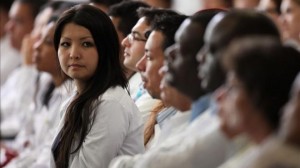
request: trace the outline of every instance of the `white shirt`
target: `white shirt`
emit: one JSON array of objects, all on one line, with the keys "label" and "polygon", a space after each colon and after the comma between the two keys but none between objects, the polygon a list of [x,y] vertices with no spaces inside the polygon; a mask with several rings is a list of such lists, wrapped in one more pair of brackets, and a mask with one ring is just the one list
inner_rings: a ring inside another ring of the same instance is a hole
[{"label": "white shirt", "polygon": [[7,35],[0,39],[0,59],[1,57],[0,63],[1,81],[1,86],[5,83],[7,79],[13,70],[20,66],[21,62],[21,56],[19,52],[13,48],[11,46],[9,40],[8,35]]},{"label": "white shirt", "polygon": [[[161,128],[159,124],[155,124],[154,129],[154,135],[149,141],[146,145],[146,151],[152,148],[154,148],[165,141],[167,139],[172,138],[178,134],[182,133],[183,130],[188,126],[191,113],[192,112],[188,111],[183,112],[177,111],[175,114],[166,119],[165,123],[162,128]],[[162,111],[165,110],[164,108]]]},{"label": "white shirt", "polygon": [[[75,154],[70,156],[69,162],[69,166],[73,168],[81,168],[85,167],[90,168],[107,168],[111,160],[115,157],[121,155],[132,155],[144,152],[143,137],[143,124],[138,110],[132,99],[130,97],[121,87],[109,88],[102,96],[100,105],[96,108],[96,117],[92,127],[81,147]],[[64,120],[64,116],[60,123],[59,128],[62,128]],[[54,161],[52,161],[52,166],[54,166]],[[75,141],[75,143],[79,141]]]},{"label": "white shirt", "polygon": [[137,72],[133,74],[128,81],[129,91],[131,97],[134,98],[134,97],[137,93],[139,89],[139,86],[142,80],[141,81],[141,77],[140,73],[137,73]]},{"label": "white shirt", "polygon": [[236,161],[235,165],[230,166],[233,168],[245,167],[246,168],[275,168],[279,167],[286,168],[299,168],[300,166],[300,148],[295,146],[288,145],[284,143],[278,139],[274,137],[269,137],[263,144],[256,146],[255,146],[248,150],[244,157],[237,160]]},{"label": "white shirt", "polygon": [[164,142],[164,141],[177,135],[182,133],[187,127],[189,124],[190,119],[191,111],[187,111],[183,112],[179,111],[167,121],[160,133],[160,135],[157,143],[160,144]]},{"label": "white shirt", "polygon": [[131,167],[138,168],[155,168],[159,167],[168,168],[196,168],[200,167],[209,168],[215,168],[222,163],[231,156],[238,147],[239,149],[239,144],[231,143],[219,130],[219,121],[217,116],[211,112],[211,109],[209,109],[193,121],[183,133],[178,135],[178,136],[167,139],[165,142],[142,155],[135,156],[134,158],[126,156],[127,157],[119,157],[113,160],[114,161],[110,164],[110,168],[127,168]]}]

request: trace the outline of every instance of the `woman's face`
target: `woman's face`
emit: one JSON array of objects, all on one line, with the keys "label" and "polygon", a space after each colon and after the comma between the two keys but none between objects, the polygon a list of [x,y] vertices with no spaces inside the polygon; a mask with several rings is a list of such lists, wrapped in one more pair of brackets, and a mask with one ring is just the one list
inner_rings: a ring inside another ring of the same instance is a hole
[{"label": "woman's face", "polygon": [[53,39],[54,33],[54,29],[55,23],[53,22],[51,22],[43,29],[41,38],[34,44],[34,51],[33,58],[37,68],[40,71],[49,72],[47,73],[53,74],[57,73],[59,70],[59,65],[57,60],[56,53],[54,46]]},{"label": "woman's face", "polygon": [[228,75],[226,85],[217,91],[217,96],[216,97],[219,110],[219,114],[221,117],[222,123],[224,123],[225,124],[227,129],[231,130],[233,132],[244,132],[248,130],[249,126],[256,124],[252,122],[253,115],[257,113],[257,111],[253,104],[250,100],[249,96],[240,80],[239,80],[233,72],[229,72]]},{"label": "woman's face", "polygon": [[97,68],[99,57],[95,43],[93,38],[89,30],[82,26],[78,25],[74,23],[69,23],[64,26],[61,36],[58,51],[58,56],[61,67],[65,74],[66,74],[70,77],[76,81],[82,82],[84,83],[92,77],[95,73]]}]

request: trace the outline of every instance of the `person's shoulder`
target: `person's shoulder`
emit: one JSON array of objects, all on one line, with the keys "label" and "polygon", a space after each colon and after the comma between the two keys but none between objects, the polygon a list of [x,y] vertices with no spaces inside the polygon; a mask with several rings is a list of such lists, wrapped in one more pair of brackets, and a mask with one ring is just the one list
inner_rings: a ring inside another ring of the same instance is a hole
[{"label": "person's shoulder", "polygon": [[121,111],[126,111],[130,113],[137,112],[138,112],[138,110],[135,104],[132,99],[126,91],[125,89],[119,86],[115,86],[117,87],[112,87],[107,90],[100,98],[100,108],[102,105],[102,107],[104,106],[108,108],[114,109],[119,108],[123,110]]},{"label": "person's shoulder", "polygon": [[119,102],[123,100],[124,99],[129,99],[130,97],[128,93],[127,93],[125,89],[119,86],[115,86],[117,87],[112,87],[106,90],[101,97],[101,101],[117,101]]}]

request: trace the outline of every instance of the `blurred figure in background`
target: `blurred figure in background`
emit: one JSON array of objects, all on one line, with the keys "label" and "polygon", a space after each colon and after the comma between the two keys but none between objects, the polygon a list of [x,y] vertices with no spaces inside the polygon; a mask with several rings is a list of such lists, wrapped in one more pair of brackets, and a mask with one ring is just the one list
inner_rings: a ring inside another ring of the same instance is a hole
[{"label": "blurred figure in background", "polygon": [[282,110],[282,114],[280,126],[278,135],[269,139],[263,145],[248,162],[249,164],[249,168],[258,168],[283,167],[290,167],[296,168],[300,167],[299,157],[300,155],[300,122],[299,124],[300,118],[300,72],[295,80],[293,86],[293,87],[290,93],[290,97],[288,102]]},{"label": "blurred figure in background", "polygon": [[[32,108],[30,105],[34,98],[34,94],[36,87],[36,80],[39,74],[32,64],[33,46],[33,42],[40,36],[41,27],[47,23],[51,13],[51,7],[41,10],[42,6],[48,1],[45,0],[15,0],[10,11],[10,19],[6,25],[11,44],[15,48],[20,51],[20,58],[22,61],[22,65],[14,70],[9,76],[5,84],[1,86],[1,125],[0,129],[1,137],[14,137],[18,132],[21,127],[22,121],[21,119],[26,115],[25,112]],[[47,74],[43,82],[47,82]],[[24,40],[24,45],[22,45],[22,40]],[[30,35],[31,31],[34,35]],[[36,30],[33,30],[33,25]]]},{"label": "blurred figure in background", "polygon": [[115,4],[117,4],[123,1],[121,0],[89,0],[91,5],[92,5],[98,8],[104,12],[107,13],[110,7],[111,6]]},{"label": "blurred figure in background", "polygon": [[141,1],[146,3],[152,7],[157,8],[162,8],[167,9],[171,8],[172,4],[172,0],[141,0]]},{"label": "blurred figure in background", "polygon": [[[223,58],[223,65],[227,71],[227,79],[226,84],[216,91],[216,97],[219,107],[219,115],[221,118],[221,128],[227,137],[231,138],[241,134],[245,134],[253,144],[248,149],[232,158],[220,167],[225,168],[235,168],[246,167],[251,163],[251,157],[264,146],[277,131],[280,126],[280,119],[282,115],[281,110],[288,100],[290,90],[298,72],[300,72],[300,53],[295,49],[291,47],[286,47],[282,45],[280,39],[268,37],[247,37],[249,38],[239,39],[233,42],[225,52]],[[272,167],[291,167],[277,162]]]},{"label": "blurred figure in background", "polygon": [[233,8],[242,9],[255,9],[258,5],[260,0],[233,0]]},{"label": "blurred figure in background", "polygon": [[12,71],[19,66],[21,62],[21,57],[20,59],[19,52],[14,48],[13,48],[10,42],[8,33],[6,32],[5,27],[6,24],[9,20],[9,11],[13,2],[13,0],[2,0],[4,1],[0,1],[0,60],[0,74],[1,78],[0,80],[1,86],[4,84]]},{"label": "blurred figure in background", "polygon": [[25,36],[26,35],[30,34],[32,30],[33,30],[35,17],[38,15],[40,8],[48,1],[46,0],[15,0],[10,10],[9,15],[10,19],[6,25],[6,29],[9,35],[11,44],[13,47],[19,51],[21,51],[22,44],[22,40]]},{"label": "blurred figure in background", "polygon": [[278,27],[282,35],[282,22],[280,20],[281,11],[280,9],[282,1],[283,0],[260,0],[259,5],[257,7],[258,10],[263,12],[271,18]]},{"label": "blurred figure in background", "polygon": [[299,50],[300,50],[300,24],[299,20],[300,16],[300,0],[283,0],[281,6],[281,15],[283,27],[283,37],[286,42],[289,43],[295,47]]},{"label": "blurred figure in background", "polygon": [[228,9],[233,7],[233,3],[232,0],[202,0],[202,6],[201,10],[206,9],[216,8],[223,9]]}]

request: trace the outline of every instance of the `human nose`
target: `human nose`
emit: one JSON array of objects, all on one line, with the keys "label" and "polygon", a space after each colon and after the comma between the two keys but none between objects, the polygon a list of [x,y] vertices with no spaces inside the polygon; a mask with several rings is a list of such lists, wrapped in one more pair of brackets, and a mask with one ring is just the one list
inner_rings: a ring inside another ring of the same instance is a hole
[{"label": "human nose", "polygon": [[136,67],[137,68],[139,72],[144,72],[146,68],[146,56],[145,55],[137,62]]},{"label": "human nose", "polygon": [[123,39],[121,43],[122,46],[124,47],[128,47],[130,44],[129,39],[129,35]]},{"label": "human nose", "polygon": [[80,57],[80,52],[78,48],[78,46],[77,48],[74,44],[72,47],[71,45],[70,52],[70,58],[73,59],[79,59]]}]

